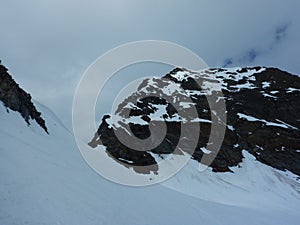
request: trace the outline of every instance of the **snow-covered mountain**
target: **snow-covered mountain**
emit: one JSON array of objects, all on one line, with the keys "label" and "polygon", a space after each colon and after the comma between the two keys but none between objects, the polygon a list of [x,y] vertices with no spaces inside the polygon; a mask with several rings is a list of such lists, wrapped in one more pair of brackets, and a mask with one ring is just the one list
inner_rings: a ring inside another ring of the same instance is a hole
[{"label": "snow-covered mountain", "polygon": [[[255,67],[253,68],[209,69],[196,72],[180,68],[175,69],[162,78],[152,78],[144,80],[133,94],[129,96],[117,107],[115,114],[104,116],[101,124],[90,146],[97,146],[97,141],[101,141],[100,145],[104,145],[108,153],[113,156],[116,160],[128,165],[151,164],[156,160],[154,155],[169,154],[178,148],[179,139],[186,141],[180,147],[180,151],[192,154],[193,159],[203,163],[202,158],[209,155],[217,154],[215,159],[207,164],[216,172],[232,171],[231,167],[239,165],[243,159],[242,151],[249,151],[256,159],[265,164],[281,170],[288,170],[300,176],[300,117],[299,113],[300,81],[299,77],[277,69],[271,68]],[[151,137],[150,125],[154,120],[157,125],[165,123],[167,128],[165,137],[157,147],[148,149],[144,152],[139,152],[132,148],[128,147],[130,141],[124,143],[115,132],[129,133],[143,139]],[[224,140],[221,144],[219,153],[211,146],[222,138],[222,129],[224,129]],[[199,139],[194,147],[189,145],[195,138]],[[183,125],[190,126],[184,134],[182,129]],[[197,134],[197,124],[201,129]],[[218,136],[213,141],[210,136]],[[155,173],[160,168],[154,167]],[[192,153],[190,148],[194,148]]]},{"label": "snow-covered mountain", "polygon": [[119,185],[106,180],[97,174],[85,163],[78,150],[72,134],[47,107],[37,102],[33,102],[36,108],[40,112],[47,125],[48,135],[33,118],[29,119],[29,126],[20,113],[0,104],[0,224],[28,224],[32,225],[43,224],[92,224],[128,224],[132,225],[151,224],[210,224],[214,225],[239,224],[259,225],[264,224],[299,224],[300,214],[300,184],[295,174],[278,170],[262,163],[246,151],[242,151],[243,158],[238,167],[228,167],[234,172],[214,173],[211,168],[202,173],[197,170],[198,164],[196,160],[190,161],[186,167],[175,176],[164,183],[140,188]]}]

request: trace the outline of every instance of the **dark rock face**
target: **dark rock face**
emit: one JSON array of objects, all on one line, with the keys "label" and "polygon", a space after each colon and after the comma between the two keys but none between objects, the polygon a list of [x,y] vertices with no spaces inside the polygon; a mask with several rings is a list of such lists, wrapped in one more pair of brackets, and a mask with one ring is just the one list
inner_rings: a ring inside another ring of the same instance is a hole
[{"label": "dark rock face", "polygon": [[[229,167],[238,166],[243,159],[242,150],[246,150],[256,157],[260,162],[281,170],[288,170],[300,176],[300,78],[278,69],[256,67],[254,68],[210,69],[198,72],[194,72],[179,68],[175,69],[161,79],[156,78],[145,80],[139,87],[137,92],[128,97],[124,102],[120,104],[116,112],[120,119],[116,122],[111,122],[110,116],[105,116],[94,138],[90,144],[95,147],[99,144],[105,145],[107,151],[117,161],[121,158],[130,161],[131,165],[148,165],[153,164],[155,160],[153,153],[158,155],[172,153],[176,147],[180,137],[180,124],[186,119],[200,124],[200,128],[198,143],[191,157],[200,162],[203,154],[210,154],[206,150],[211,130],[211,111],[207,99],[210,95],[222,91],[226,104],[227,116],[226,131],[223,143],[216,157],[210,166],[216,172],[222,172],[231,171]],[[157,120],[158,112],[160,121],[167,124],[167,134],[159,146],[142,153],[131,149],[127,147],[119,141],[114,132],[118,129],[124,129],[123,123],[129,124],[132,133],[137,137],[142,139],[150,136],[149,125],[150,120]],[[186,111],[191,107],[195,107],[199,118],[180,118],[180,112],[172,106],[175,101],[185,103],[187,98],[192,99],[193,105],[187,104],[178,110]],[[162,92],[162,97],[150,97],[154,92],[158,96]],[[200,85],[195,81],[201,77]],[[135,122],[129,119],[135,117]],[[167,101],[164,96],[169,97]],[[146,95],[149,97],[141,97]]]},{"label": "dark rock face", "polygon": [[30,124],[30,119],[34,120],[44,129],[47,134],[48,132],[44,119],[41,117],[41,113],[37,111],[37,110],[31,100],[31,96],[19,87],[19,86],[8,72],[7,68],[0,64],[0,100],[3,102],[4,106],[12,110],[20,113],[25,120],[28,125]]}]

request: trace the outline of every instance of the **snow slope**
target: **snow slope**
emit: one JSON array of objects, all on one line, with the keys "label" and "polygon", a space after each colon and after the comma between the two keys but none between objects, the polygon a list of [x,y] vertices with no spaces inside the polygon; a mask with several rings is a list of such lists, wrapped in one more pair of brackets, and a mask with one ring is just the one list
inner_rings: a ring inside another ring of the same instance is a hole
[{"label": "snow slope", "polygon": [[27,224],[32,225],[43,224],[52,225],[65,224],[79,225],[108,224],[136,225],[150,224],[161,225],[172,224],[210,224],[214,225],[239,224],[259,225],[264,224],[299,224],[300,218],[300,203],[299,184],[292,174],[281,172],[258,163],[251,156],[247,155],[240,168],[234,168],[235,173],[213,173],[209,170],[202,173],[197,172],[197,163],[192,162],[177,175],[162,185],[155,185],[141,188],[123,186],[107,181],[93,171],[84,161],[76,147],[72,134],[67,130],[51,111],[41,104],[35,103],[38,109],[46,121],[50,135],[46,134],[34,121],[29,127],[19,114],[11,111],[7,113],[6,109],[0,104],[0,224]]}]

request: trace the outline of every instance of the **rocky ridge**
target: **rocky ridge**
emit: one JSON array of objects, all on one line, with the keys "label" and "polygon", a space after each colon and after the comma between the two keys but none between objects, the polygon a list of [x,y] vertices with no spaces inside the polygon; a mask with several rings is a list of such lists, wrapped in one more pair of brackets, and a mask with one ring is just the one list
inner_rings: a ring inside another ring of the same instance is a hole
[{"label": "rocky ridge", "polygon": [[[156,163],[158,156],[162,157],[173,152],[177,145],[180,137],[180,128],[183,122],[199,123],[200,128],[198,143],[191,157],[200,162],[204,154],[210,154],[208,144],[212,123],[212,113],[207,100],[209,96],[222,92],[226,105],[226,112],[227,118],[225,135],[221,148],[213,162],[209,166],[216,172],[224,172],[231,171],[231,167],[238,166],[243,158],[242,151],[245,150],[252,154],[260,162],[281,170],[288,170],[300,176],[300,117],[299,113],[300,107],[299,101],[300,95],[300,78],[296,76],[275,68],[253,67],[255,68],[231,68],[225,69],[219,68],[193,72],[182,68],[176,68],[162,78],[153,78],[144,80],[135,92],[119,105],[115,115],[108,115],[104,116],[97,132],[90,145],[95,147],[99,144],[104,145],[108,154],[117,161],[124,163],[129,167],[133,165],[152,165]],[[167,125],[167,133],[160,145],[153,149],[149,149],[143,153],[129,148],[119,141],[115,134],[117,129],[127,129],[125,124],[129,125],[131,131],[138,138],[144,139],[150,136],[149,123],[154,120],[159,121]],[[181,118],[181,111],[187,112],[192,107],[196,108],[198,114],[197,118]],[[175,109],[174,104],[180,105]],[[217,103],[220,99],[214,99]]]},{"label": "rocky ridge", "polygon": [[0,100],[6,108],[19,112],[29,126],[30,124],[30,120],[35,120],[43,129],[48,134],[47,126],[46,128],[45,120],[41,117],[41,113],[37,110],[32,101],[31,95],[23,90],[19,86],[8,72],[8,70],[5,66],[1,65],[1,60],[0,63]]}]

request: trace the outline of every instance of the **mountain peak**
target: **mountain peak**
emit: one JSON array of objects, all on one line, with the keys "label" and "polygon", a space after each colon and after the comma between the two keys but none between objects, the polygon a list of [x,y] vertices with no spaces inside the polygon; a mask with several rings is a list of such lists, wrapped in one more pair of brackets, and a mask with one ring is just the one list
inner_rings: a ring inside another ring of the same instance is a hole
[{"label": "mountain peak", "polygon": [[[200,162],[203,155],[210,154],[208,143],[212,126],[212,113],[216,113],[210,107],[207,98],[215,93],[222,93],[226,106],[226,113],[227,119],[225,136],[219,152],[210,166],[216,172],[222,172],[231,171],[231,167],[238,166],[242,162],[243,156],[242,151],[246,150],[259,161],[280,170],[288,170],[300,176],[300,167],[298,163],[300,159],[300,118],[299,114],[300,78],[296,76],[275,68],[258,67],[248,68],[214,68],[197,71],[192,71],[182,68],[176,68],[161,78],[152,78],[144,80],[135,92],[119,105],[114,115],[106,116],[91,143],[94,148],[100,143],[106,147],[106,151],[117,161],[121,159],[131,162],[127,165],[151,165],[155,159],[154,155],[169,154],[173,152],[179,140],[181,123],[191,122],[198,123],[201,128],[198,143],[192,156],[193,159]],[[135,136],[142,139],[148,138],[151,134],[149,127],[151,120],[167,124],[167,133],[161,144],[154,149],[149,149],[142,154],[125,146],[115,135],[115,130],[126,130]],[[186,112],[194,107],[197,111],[197,117],[184,118],[179,111]],[[217,102],[221,99],[217,98],[213,100]],[[174,103],[179,106],[174,108]]]}]

